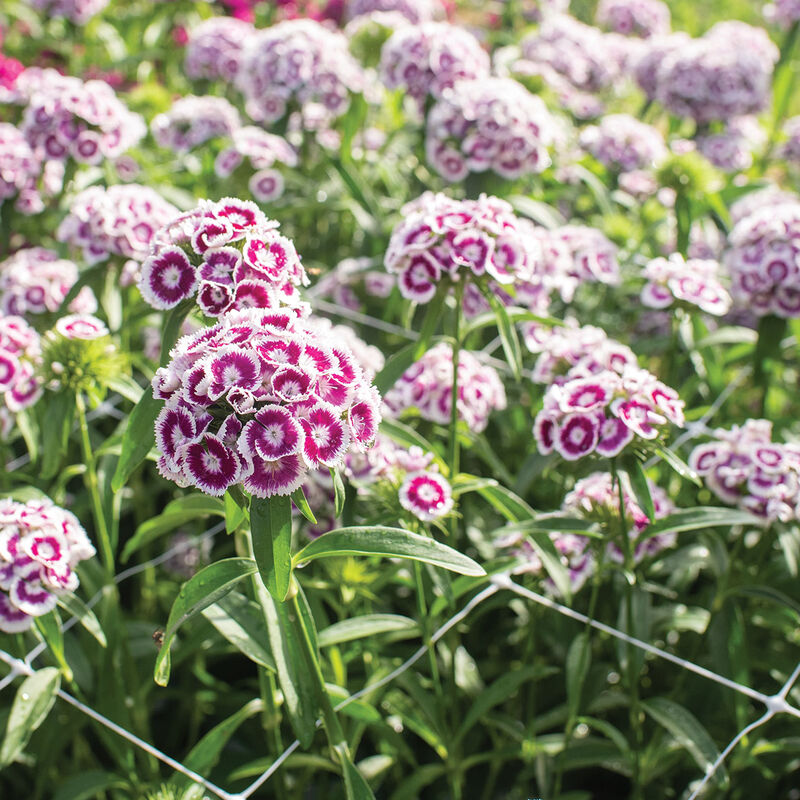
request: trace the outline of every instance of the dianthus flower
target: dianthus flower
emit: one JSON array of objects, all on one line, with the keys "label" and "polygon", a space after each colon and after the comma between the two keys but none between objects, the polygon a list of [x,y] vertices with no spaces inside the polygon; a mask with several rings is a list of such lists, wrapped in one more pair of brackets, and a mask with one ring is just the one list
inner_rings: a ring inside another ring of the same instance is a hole
[{"label": "dianthus flower", "polygon": [[275,200],[282,195],[284,188],[284,179],[282,173],[272,165],[277,163],[291,167],[297,166],[297,154],[288,142],[280,136],[268,133],[254,126],[245,126],[234,131],[232,135],[232,143],[218,154],[214,164],[215,173],[224,179],[230,175],[246,160],[254,171],[247,182],[251,193],[258,202],[263,203]]},{"label": "dianthus flower", "polygon": [[308,279],[292,242],[277,232],[278,223],[268,219],[253,202],[224,197],[220,202],[205,201],[198,207],[177,217],[162,228],[154,236],[150,255],[143,264],[139,287],[145,300],[156,309],[168,309],[197,294],[197,304],[205,315],[216,317],[228,310],[250,308],[275,308],[281,305],[291,306],[299,313],[305,313],[306,308],[299,297],[298,286],[307,285]]},{"label": "dianthus flower", "polygon": [[648,41],[647,47],[642,49],[633,60],[631,67],[635,80],[650,100],[655,100],[659,85],[658,77],[662,62],[670,53],[678,51],[693,40],[684,32],[676,32],[671,34],[651,37]]},{"label": "dianthus flower", "polygon": [[0,122],[0,207],[5,199],[21,196],[17,202],[17,209],[25,213],[32,203],[25,201],[25,195],[31,195],[40,200],[32,205],[40,209],[41,202],[37,188],[37,181],[41,171],[41,164],[26,140],[22,132],[10,123]]},{"label": "dianthus flower", "polygon": [[771,521],[779,520],[785,522],[800,518],[800,448],[794,444],[772,442],[772,425],[771,421],[748,419],[743,426],[733,426],[730,430],[718,429],[714,431],[715,441],[696,446],[689,457],[689,465],[704,479],[707,486],[725,503],[736,506]]},{"label": "dianthus flower", "polygon": [[786,139],[781,145],[779,149],[779,155],[786,160],[800,165],[800,116],[796,116],[787,120],[783,126],[782,131]]},{"label": "dianthus flower", "polygon": [[41,359],[41,346],[39,334],[21,317],[0,315],[0,393],[3,393],[5,404],[10,412],[15,413],[35,403],[42,394],[41,381],[36,373],[36,367]]},{"label": "dianthus flower", "polygon": [[48,17],[63,17],[78,25],[84,25],[94,16],[101,12],[108,4],[110,0],[26,0],[36,9],[46,13]]},{"label": "dianthus flower", "polygon": [[[573,489],[564,499],[561,510],[570,516],[575,514],[590,519],[594,519],[606,525],[614,532],[619,528],[619,489],[608,472],[597,472],[577,481]],[[674,512],[676,508],[664,490],[647,478],[647,483],[654,510],[654,520],[650,519],[635,501],[633,492],[628,475],[623,472],[620,476],[622,482],[625,520],[630,539],[634,541],[643,533],[651,523]],[[646,539],[634,548],[633,558],[636,563],[674,545],[678,536],[673,532],[665,532]],[[616,542],[609,542],[607,551],[610,558],[621,563],[624,559],[622,550]]]},{"label": "dianthus flower", "polygon": [[775,22],[785,28],[790,28],[795,22],[800,21],[800,0],[772,0],[774,1],[764,7],[764,13],[766,18],[771,22]]},{"label": "dianthus flower", "polygon": [[734,226],[747,217],[764,208],[791,203],[800,203],[800,195],[789,191],[783,190],[773,184],[746,194],[730,206],[731,219]]},{"label": "dianthus flower", "polygon": [[772,314],[787,318],[800,317],[800,202],[789,202],[766,206],[741,219],[730,233],[724,261],[732,281],[731,292],[737,304],[747,307],[758,316]]},{"label": "dianthus flower", "polygon": [[383,367],[385,362],[385,357],[378,347],[368,344],[361,338],[347,325],[342,324],[334,325],[326,317],[310,316],[306,322],[307,327],[317,336],[324,340],[337,342],[343,344],[356,360],[368,380],[373,380]]},{"label": "dianthus flower", "polygon": [[0,632],[17,633],[27,630],[35,617],[46,614],[55,608],[58,596],[75,591],[80,583],[75,568],[78,563],[94,556],[95,550],[79,521],[71,512],[54,505],[49,499],[33,500],[23,503],[8,499],[0,499]]},{"label": "dianthus flower", "polygon": [[579,326],[576,320],[572,318],[566,321],[566,325],[549,328],[532,322],[524,328],[524,341],[530,351],[539,354],[531,376],[533,381],[540,384],[563,383],[571,376],[582,375],[587,376],[609,370],[621,374],[628,365],[637,366],[636,356],[630,348],[608,337],[602,329],[592,326]]},{"label": "dianthus flower", "polygon": [[618,454],[637,437],[644,440],[656,439],[669,422],[681,426],[684,421],[683,410],[684,404],[675,392],[646,370],[629,365],[621,374],[609,370],[551,385],[545,393],[542,410],[536,415],[533,431],[540,453],[547,454],[554,450],[567,460],[575,460],[595,452],[600,456],[611,457]]},{"label": "dianthus flower", "polygon": [[[0,263],[0,311],[5,314],[24,316],[28,314],[39,314],[58,311],[67,294],[79,277],[78,267],[71,261],[59,258],[57,252],[40,247],[33,247],[20,250]],[[83,287],[70,304],[69,310],[82,313],[92,313],[97,310],[97,301],[90,287]]]},{"label": "dianthus flower", "polygon": [[428,192],[402,209],[404,219],[393,231],[385,257],[387,272],[397,274],[401,295],[418,303],[427,303],[433,298],[441,280],[491,282],[503,285],[510,284],[532,272],[538,251],[508,203],[495,197],[483,195],[477,200],[454,200],[444,195]]},{"label": "dianthus flower", "polygon": [[374,441],[380,419],[379,396],[345,347],[327,345],[309,330],[302,319],[291,313],[251,309],[226,313],[215,326],[179,340],[170,353],[171,362],[158,370],[153,380],[153,396],[167,401],[156,422],[156,442],[161,454],[158,464],[161,474],[181,485],[193,485],[208,494],[220,495],[239,482],[253,496],[289,495],[304,482],[308,469],[339,466],[349,449],[362,450]]},{"label": "dianthus flower", "polygon": [[146,127],[141,117],[131,111],[121,102],[108,84],[98,80],[83,81],[78,78],[61,75],[54,70],[49,69],[29,78],[27,69],[16,83],[28,97],[21,129],[39,160],[65,161],[71,158],[78,163],[96,165],[107,159],[114,159],[138,142],[146,134]]},{"label": "dianthus flower", "polygon": [[657,129],[626,114],[616,114],[603,117],[598,126],[591,126],[581,131],[580,144],[605,166],[620,172],[626,172],[655,166],[666,154],[666,148],[662,135]]},{"label": "dianthus flower", "polygon": [[196,79],[222,80],[226,82],[233,82],[239,70],[245,45],[255,33],[253,24],[229,17],[212,17],[191,30],[186,49],[184,67],[188,78]]},{"label": "dianthus flower", "polygon": [[[440,424],[448,423],[451,416],[453,373],[452,348],[446,343],[440,343],[426,352],[421,359],[406,370],[384,397],[385,406],[393,415],[398,415],[408,408],[416,408],[422,418]],[[479,433],[486,428],[492,410],[503,410],[506,406],[506,397],[503,384],[495,370],[487,365],[482,365],[474,355],[468,351],[460,350],[458,365],[458,388],[457,411],[459,419],[463,420],[471,430]]]},{"label": "dianthus flower", "polygon": [[239,114],[235,107],[223,97],[190,95],[178,99],[167,112],[157,115],[150,124],[154,138],[160,146],[180,153],[186,152],[212,139],[230,136],[241,125]]},{"label": "dianthus flower", "polygon": [[647,307],[660,309],[668,307],[678,301],[697,307],[710,314],[721,316],[727,313],[731,306],[731,297],[721,283],[719,277],[719,265],[717,261],[691,258],[686,261],[681,254],[675,253],[666,258],[661,257],[651,260],[643,269],[643,276],[647,281],[641,292],[641,302]]},{"label": "dianthus flower", "polygon": [[551,164],[548,149],[555,139],[555,124],[544,102],[511,78],[486,78],[461,81],[442,95],[429,112],[426,130],[426,156],[431,165],[449,182],[461,181],[471,172],[494,171],[503,178],[514,179],[532,173],[540,173]]},{"label": "dianthus flower", "polygon": [[428,94],[438,99],[459,80],[487,78],[490,72],[489,56],[474,36],[464,28],[446,23],[428,22],[423,24],[403,27],[394,32],[382,47],[380,69],[382,81],[391,89],[402,89],[415,100],[421,112]]},{"label": "dianthus flower", "polygon": [[413,24],[419,24],[433,19],[437,10],[440,6],[437,0],[347,0],[345,8],[345,17],[348,21],[358,17],[376,12],[394,12],[400,14],[409,22]]},{"label": "dianthus flower", "polygon": [[350,102],[349,93],[362,91],[364,84],[363,72],[348,50],[346,38],[339,32],[331,31],[309,18],[285,21],[259,32],[249,40],[243,54],[240,68],[236,81],[246,100],[246,111],[253,119],[265,123],[275,122],[285,116],[291,103],[303,110],[307,105],[322,117],[319,127],[341,115],[347,110]]},{"label": "dianthus flower", "polygon": [[763,30],[740,23],[722,23],[715,26],[702,37],[670,51],[664,58],[658,71],[656,97],[667,109],[678,116],[689,117],[700,123],[721,120],[762,111],[769,103],[773,66],[779,53]]},{"label": "dianthus flower", "polygon": [[107,187],[93,186],[79,193],[71,203],[69,213],[60,224],[56,234],[57,240],[81,248],[83,259],[90,264],[99,263],[114,255],[140,263],[146,258],[155,232],[180,213],[176,207],[166,201],[151,188],[136,184],[126,184]]},{"label": "dianthus flower", "polygon": [[601,0],[596,13],[596,19],[599,24],[617,33],[625,35],[632,35],[644,38],[666,34],[670,33],[670,12],[668,6],[659,0]]},{"label": "dianthus flower", "polygon": [[437,472],[416,472],[408,475],[400,488],[398,493],[400,504],[416,518],[427,522],[445,516],[452,510],[453,504],[452,492],[449,482]]},{"label": "dianthus flower", "polygon": [[0,102],[7,102],[13,94],[14,87],[17,79],[24,70],[24,67],[21,62],[14,58],[8,57],[0,52]]}]

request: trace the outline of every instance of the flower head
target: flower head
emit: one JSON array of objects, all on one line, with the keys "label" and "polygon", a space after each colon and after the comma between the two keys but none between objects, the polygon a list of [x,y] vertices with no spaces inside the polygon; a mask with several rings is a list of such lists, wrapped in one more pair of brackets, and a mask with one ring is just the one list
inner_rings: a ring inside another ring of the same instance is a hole
[{"label": "flower head", "polygon": [[240,117],[235,107],[223,97],[190,95],[178,99],[169,110],[156,116],[151,123],[151,128],[154,138],[160,146],[177,152],[186,152],[214,138],[228,137],[240,127]]},{"label": "flower head", "polygon": [[64,17],[77,25],[84,25],[93,17],[101,12],[108,4],[110,0],[29,0],[30,4],[39,11],[45,12],[50,17]]},{"label": "flower head", "polygon": [[247,42],[256,33],[253,25],[248,22],[230,17],[213,17],[204,21],[190,32],[185,55],[185,70],[188,77],[192,79],[201,78],[233,82],[239,71],[243,50]]},{"label": "flower head", "polygon": [[607,28],[619,34],[638,36],[642,38],[668,34],[670,30],[670,14],[669,7],[660,0],[601,0],[597,10],[597,22]]},{"label": "flower head", "polygon": [[647,307],[660,309],[669,307],[676,301],[695,306],[708,313],[721,317],[730,310],[731,304],[730,296],[719,280],[719,265],[716,261],[692,258],[685,260],[681,255],[676,253],[666,258],[658,258],[651,261],[644,267],[643,276],[648,280],[641,292],[641,301]]},{"label": "flower head", "polygon": [[34,153],[22,132],[10,123],[0,122],[0,205],[5,199],[17,197],[17,209],[25,213],[41,210],[42,203],[37,187],[37,183],[41,170],[40,160]]},{"label": "flower head", "polygon": [[666,148],[662,135],[657,129],[626,114],[605,115],[597,126],[590,126],[582,131],[580,137],[580,145],[587,150],[599,161],[611,169],[621,172],[627,172],[653,167],[666,155]]},{"label": "flower head", "polygon": [[41,342],[38,334],[22,317],[0,315],[0,392],[3,396],[7,410],[14,414],[34,404],[42,394],[41,381],[37,373],[37,368],[41,360]]}]

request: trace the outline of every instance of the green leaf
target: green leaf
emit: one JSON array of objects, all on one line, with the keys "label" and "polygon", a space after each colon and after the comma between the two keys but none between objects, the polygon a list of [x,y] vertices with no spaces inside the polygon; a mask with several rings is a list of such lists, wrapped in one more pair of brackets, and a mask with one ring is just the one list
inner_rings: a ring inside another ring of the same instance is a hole
[{"label": "green leaf", "polygon": [[135,404],[139,402],[145,390],[129,376],[120,373],[119,375],[111,376],[104,379],[104,383],[111,389]]},{"label": "green leaf", "polygon": [[353,617],[331,625],[319,632],[319,647],[325,647],[389,632],[401,632],[409,637],[420,635],[420,629],[417,622],[407,617],[393,614],[371,614],[362,616]]},{"label": "green leaf", "polygon": [[[682,747],[688,751],[697,764],[705,773],[719,756],[719,752],[713,740],[706,729],[689,710],[669,699],[657,697],[642,702],[643,710],[669,732]],[[720,765],[712,778],[718,786],[725,787],[728,783],[728,777],[724,765]]]},{"label": "green leaf", "polygon": [[320,558],[350,555],[371,555],[407,558],[432,564],[461,574],[478,576],[486,574],[483,568],[471,559],[455,550],[432,539],[397,528],[376,526],[372,527],[353,527],[334,530],[324,534],[306,545],[293,559],[294,565]]},{"label": "green leaf", "polygon": [[107,641],[104,633],[96,616],[92,610],[88,608],[78,596],[71,593],[56,596],[58,605],[65,609],[69,614],[78,619],[80,623],[97,641],[104,649],[107,645]]},{"label": "green leaf", "polygon": [[389,419],[384,417],[380,424],[380,433],[386,435],[395,442],[402,445],[407,448],[419,446],[423,451],[434,454],[434,460],[437,464],[444,475],[448,475],[449,471],[445,463],[437,454],[431,443],[409,426],[396,420]]},{"label": "green leaf", "polygon": [[796,615],[800,616],[800,604],[792,598],[774,587],[766,585],[743,585],[730,588],[724,595],[738,595],[748,597],[753,597],[765,600],[787,608],[793,611]]},{"label": "green leaf", "polygon": [[426,305],[425,314],[420,330],[420,334],[413,351],[413,356],[412,363],[418,361],[428,350],[432,339],[441,320],[443,315],[443,311],[448,291],[445,285],[443,284],[429,303]]},{"label": "green leaf", "polygon": [[524,667],[503,675],[479,694],[465,716],[454,737],[454,743],[459,743],[475,724],[483,719],[489,710],[513,696],[523,684],[529,681],[543,678],[558,671],[555,667],[547,667],[537,666]]},{"label": "green leaf", "polygon": [[[348,716],[361,722],[369,724],[382,723],[383,718],[378,710],[371,704],[362,700],[355,699],[350,701],[337,712]],[[349,699],[351,696],[347,690],[334,684],[326,683],[325,685],[326,691],[333,702],[334,706],[338,706],[342,702]]]},{"label": "green leaf", "polygon": [[177,631],[185,621],[221,599],[243,578],[257,571],[257,565],[252,559],[242,558],[227,558],[212,564],[204,568],[183,585],[171,609],[164,636],[163,643],[156,659],[154,678],[159,685],[166,686],[169,680],[170,668],[170,647]]},{"label": "green leaf", "polygon": [[341,758],[345,785],[346,796],[347,800],[374,800],[374,795],[366,781],[347,755],[342,754]]},{"label": "green leaf", "polygon": [[202,611],[203,615],[226,640],[254,662],[272,671],[276,671],[275,661],[270,651],[260,606],[237,591],[232,591],[215,603]]},{"label": "green leaf", "polygon": [[515,533],[529,533],[537,531],[569,533],[573,533],[591,538],[603,538],[603,534],[597,530],[597,523],[588,519],[556,516],[542,516],[538,518],[510,523],[497,530],[499,535]]},{"label": "green leaf", "polygon": [[656,447],[655,451],[678,475],[689,480],[699,487],[702,487],[702,481],[695,471],[690,468],[674,451],[666,447]]},{"label": "green leaf", "polygon": [[565,217],[555,208],[547,204],[523,195],[511,195],[505,199],[513,206],[515,210],[526,216],[542,226],[551,229],[567,224]]},{"label": "green leaf", "polygon": [[[243,722],[263,710],[263,703],[261,699],[254,699],[210,730],[192,749],[182,763],[190,769],[201,775],[207,775],[216,765],[223,749],[231,737]],[[200,797],[207,791],[201,787],[196,785],[188,776],[176,774],[168,783],[179,791],[183,791],[182,800],[188,800]],[[194,785],[197,792],[189,791]]]},{"label": "green leaf", "polygon": [[60,467],[67,452],[69,436],[72,429],[75,417],[76,401],[75,394],[68,390],[62,390],[58,392],[47,392],[40,425],[42,440],[42,457],[40,465],[40,472],[41,478],[48,480],[54,476]]},{"label": "green leaf", "polygon": [[373,383],[381,394],[385,394],[391,388],[407,369],[411,367],[418,359],[417,352],[419,345],[416,341],[405,346],[390,356],[385,362],[383,367],[373,379]]},{"label": "green leaf", "polygon": [[231,534],[238,529],[247,520],[248,512],[248,500],[238,486],[228,488],[224,496],[224,500],[226,531]]},{"label": "green leaf", "polygon": [[515,326],[510,319],[506,307],[488,287],[483,293],[493,310],[497,323],[498,330],[506,360],[509,365],[516,380],[520,381],[522,370],[522,354],[518,335]]},{"label": "green leaf", "polygon": [[336,518],[340,517],[344,508],[346,493],[344,483],[339,470],[335,468],[330,468],[330,473],[334,488],[335,495],[334,512]]},{"label": "green leaf", "polygon": [[476,489],[495,509],[512,522],[534,519],[536,515],[532,508],[512,491],[501,485],[496,480],[490,485]]},{"label": "green leaf", "polygon": [[136,530],[133,536],[126,544],[122,552],[121,559],[123,563],[127,561],[131,555],[166,532],[172,530],[196,519],[204,518],[210,515],[225,516],[224,502],[219,498],[197,493],[177,499],[167,505],[161,514],[141,524]]},{"label": "green leaf", "polygon": [[641,463],[634,455],[622,459],[622,468],[628,475],[637,503],[651,522],[655,521],[655,510],[649,487],[648,481]]},{"label": "green leaf", "polygon": [[43,723],[55,701],[60,687],[60,671],[54,667],[45,667],[24,680],[17,690],[6,725],[6,729],[0,747],[0,768],[7,766],[17,759],[26,746],[33,732]]},{"label": "green leaf", "polygon": [[24,409],[16,415],[16,424],[23,438],[26,449],[30,456],[31,462],[36,463],[39,455],[39,437],[37,429],[33,422],[34,416],[31,409]]},{"label": "green leaf", "polygon": [[61,628],[61,620],[56,608],[48,613],[34,618],[34,622],[36,627],[59,666],[66,680],[71,681],[73,676],[72,671],[65,658],[63,634]]},{"label": "green leaf", "polygon": [[170,351],[177,341],[180,336],[181,328],[186,318],[195,305],[193,298],[182,301],[175,307],[169,311],[163,320],[161,349],[160,356],[160,362],[163,366],[168,360]]},{"label": "green leaf", "polygon": [[122,440],[120,457],[111,484],[113,491],[119,491],[133,472],[146,457],[155,442],[155,421],[163,405],[163,400],[155,399],[150,391],[146,391],[131,412],[126,430]]},{"label": "green leaf", "polygon": [[[518,307],[506,307],[505,310],[510,321],[514,323],[527,322],[535,322],[550,327],[563,327],[565,323],[557,318],[534,313]],[[478,315],[470,319],[464,327],[464,338],[473,332],[497,325],[497,319],[494,312],[487,312]]]},{"label": "green leaf", "polygon": [[288,593],[292,571],[291,544],[292,525],[291,516],[291,499],[287,496],[276,495],[267,499],[252,497],[250,507],[250,517],[253,551],[260,577],[270,594],[279,602],[283,602]]},{"label": "green leaf", "polygon": [[581,693],[588,673],[591,661],[591,642],[587,632],[583,631],[571,643],[567,653],[566,666],[566,682],[569,716],[573,717],[577,714],[580,704]]},{"label": "green leaf", "polygon": [[291,498],[295,506],[306,519],[313,524],[317,524],[317,520],[309,505],[302,486],[292,493]]},{"label": "green leaf", "polygon": [[113,789],[127,789],[128,785],[120,776],[100,770],[89,770],[77,774],[66,779],[62,782],[53,796],[51,800],[94,800],[108,790]]},{"label": "green leaf", "polygon": [[571,581],[566,567],[562,562],[562,556],[556,547],[548,532],[534,530],[529,532],[526,538],[539,557],[546,572],[555,585],[561,595],[565,598],[568,604],[571,600]]},{"label": "green leaf", "polygon": [[761,518],[742,510],[717,507],[696,507],[696,508],[678,511],[651,524],[641,533],[640,542],[663,532],[682,532],[719,526],[748,525],[764,526],[765,521]]}]

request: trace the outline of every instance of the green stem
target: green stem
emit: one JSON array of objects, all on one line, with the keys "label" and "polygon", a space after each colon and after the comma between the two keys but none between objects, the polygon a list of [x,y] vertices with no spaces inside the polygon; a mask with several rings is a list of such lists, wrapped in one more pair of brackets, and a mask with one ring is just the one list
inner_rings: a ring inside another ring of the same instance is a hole
[{"label": "green stem", "polygon": [[414,567],[420,624],[422,628],[423,640],[427,648],[431,671],[432,676],[437,697],[441,700],[443,697],[441,682],[435,651],[430,641],[429,620],[422,573],[422,568],[419,561],[414,561]]},{"label": "green stem", "polygon": [[[451,401],[448,450],[448,464],[450,471],[449,479],[452,483],[460,472],[460,449],[458,437],[458,399],[459,395],[458,376],[458,369],[461,347],[461,321],[464,286],[463,281],[454,285],[455,307],[452,334],[452,356],[453,372],[451,388]],[[450,530],[454,543],[458,532],[458,519],[453,513],[450,523]]]},{"label": "green stem", "polygon": [[76,406],[81,436],[81,442],[86,469],[84,473],[84,481],[90,496],[97,537],[102,560],[106,571],[109,576],[114,574],[114,554],[100,492],[96,461],[91,444],[88,425],[86,417],[86,408],[82,393],[76,392]]}]

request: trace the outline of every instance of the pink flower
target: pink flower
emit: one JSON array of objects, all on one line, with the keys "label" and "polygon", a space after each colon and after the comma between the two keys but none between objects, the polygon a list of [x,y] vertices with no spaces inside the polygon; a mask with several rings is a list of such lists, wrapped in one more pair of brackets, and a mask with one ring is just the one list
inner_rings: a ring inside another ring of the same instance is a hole
[{"label": "pink flower", "polygon": [[42,393],[41,381],[36,374],[35,367],[41,360],[41,344],[39,334],[21,317],[0,315],[0,391],[3,395],[6,406],[10,412],[16,413],[36,402]]},{"label": "pink flower", "polygon": [[409,474],[405,479],[398,492],[400,504],[405,509],[419,519],[426,522],[445,516],[452,510],[453,504],[452,492],[449,482],[437,472],[427,471]]},{"label": "pink flower", "polygon": [[244,46],[255,33],[253,25],[247,22],[227,17],[211,17],[190,31],[184,62],[187,76],[192,79],[202,78],[232,82],[238,73]]},{"label": "pink flower", "polygon": [[71,339],[91,340],[110,335],[106,325],[100,319],[88,314],[73,314],[60,318],[55,325],[55,330],[66,338]]}]

